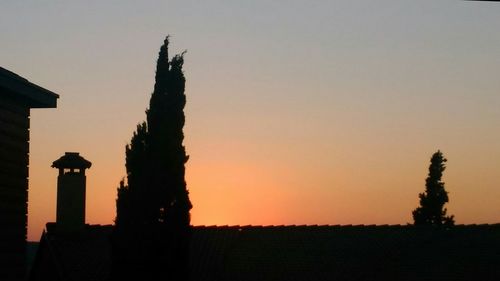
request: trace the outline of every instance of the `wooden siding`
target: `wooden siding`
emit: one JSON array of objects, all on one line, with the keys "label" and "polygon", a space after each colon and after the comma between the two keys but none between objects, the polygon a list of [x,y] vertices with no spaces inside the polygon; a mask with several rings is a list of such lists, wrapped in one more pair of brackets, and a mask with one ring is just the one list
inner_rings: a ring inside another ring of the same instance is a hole
[{"label": "wooden siding", "polygon": [[29,142],[29,108],[17,102],[10,100],[0,92],[0,223],[1,227],[0,236],[0,280],[23,280],[25,276],[27,220],[28,176]]}]

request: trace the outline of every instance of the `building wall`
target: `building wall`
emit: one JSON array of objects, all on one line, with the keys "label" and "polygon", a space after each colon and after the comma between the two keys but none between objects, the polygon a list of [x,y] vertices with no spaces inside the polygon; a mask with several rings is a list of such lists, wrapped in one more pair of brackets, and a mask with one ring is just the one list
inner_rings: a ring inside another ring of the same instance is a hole
[{"label": "building wall", "polygon": [[29,147],[29,107],[19,102],[10,99],[4,93],[0,93],[0,280],[10,281],[11,280],[22,280],[26,274],[25,270],[26,248],[27,222],[28,181]]}]

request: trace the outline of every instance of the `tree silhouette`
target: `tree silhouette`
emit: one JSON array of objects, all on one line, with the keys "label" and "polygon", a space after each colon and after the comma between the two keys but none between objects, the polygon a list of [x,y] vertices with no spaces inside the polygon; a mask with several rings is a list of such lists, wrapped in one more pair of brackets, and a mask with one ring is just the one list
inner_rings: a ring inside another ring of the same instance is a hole
[{"label": "tree silhouette", "polygon": [[446,216],[447,209],[442,207],[449,201],[447,190],[445,192],[444,183],[441,179],[447,160],[443,155],[439,150],[431,156],[431,163],[429,167],[429,174],[426,180],[426,188],[425,192],[419,194],[420,202],[420,207],[417,207],[413,212],[414,224],[419,226],[422,225],[435,225],[439,226],[443,225],[450,226],[454,224],[454,216]]},{"label": "tree silhouette", "polygon": [[184,109],[186,98],[184,93],[185,85],[185,78],[182,70],[184,53],[175,56],[169,61],[168,52],[169,37],[167,36],[160,50],[157,63],[154,90],[151,96],[149,108],[146,112],[147,121],[139,124],[126,148],[126,160],[127,184],[122,180],[117,191],[115,229],[113,235],[113,269],[112,278],[118,280],[147,279],[162,275],[170,280],[187,280],[187,271],[190,230],[190,213],[191,206],[185,180],[185,164],[188,158],[183,145],[183,127],[185,122]]}]

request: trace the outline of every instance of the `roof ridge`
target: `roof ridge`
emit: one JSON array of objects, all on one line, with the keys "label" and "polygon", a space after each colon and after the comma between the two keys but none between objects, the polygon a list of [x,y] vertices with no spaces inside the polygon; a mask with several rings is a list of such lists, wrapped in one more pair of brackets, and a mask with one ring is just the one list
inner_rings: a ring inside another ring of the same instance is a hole
[{"label": "roof ridge", "polygon": [[[315,224],[302,224],[298,225],[294,224],[286,225],[255,225],[249,224],[251,225],[193,225],[192,228],[222,228],[226,229],[237,228],[260,228],[258,229],[267,228],[271,229],[274,228],[332,228],[390,228],[399,227],[403,228],[415,226],[411,224],[348,224],[325,224],[321,225]],[[490,224],[487,223],[483,224],[458,224],[454,226],[459,228],[466,227],[500,227],[500,223],[492,223]]]}]

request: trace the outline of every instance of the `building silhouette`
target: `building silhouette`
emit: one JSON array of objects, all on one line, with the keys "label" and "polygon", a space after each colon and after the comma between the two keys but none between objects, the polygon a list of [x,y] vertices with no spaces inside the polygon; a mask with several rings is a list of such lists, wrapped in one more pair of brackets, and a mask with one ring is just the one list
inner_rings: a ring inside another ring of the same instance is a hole
[{"label": "building silhouette", "polygon": [[59,95],[30,82],[24,78],[10,71],[0,67],[0,230],[0,280],[22,280],[26,273],[26,251],[27,217],[29,146],[30,110],[34,108],[56,108]]},{"label": "building silhouette", "polygon": [[[193,226],[190,248],[189,281],[248,281],[252,280],[273,281],[306,280],[329,281],[402,281],[441,280],[466,281],[474,280],[489,281],[500,281],[500,224],[487,225],[458,225],[451,229],[421,228],[408,225],[366,225],[320,226],[314,225],[300,226]],[[110,240],[112,226],[87,225],[80,234],[60,235],[52,229],[53,225],[49,224],[40,244],[30,280],[85,280],[102,281],[109,280],[111,269],[111,253]]]}]

